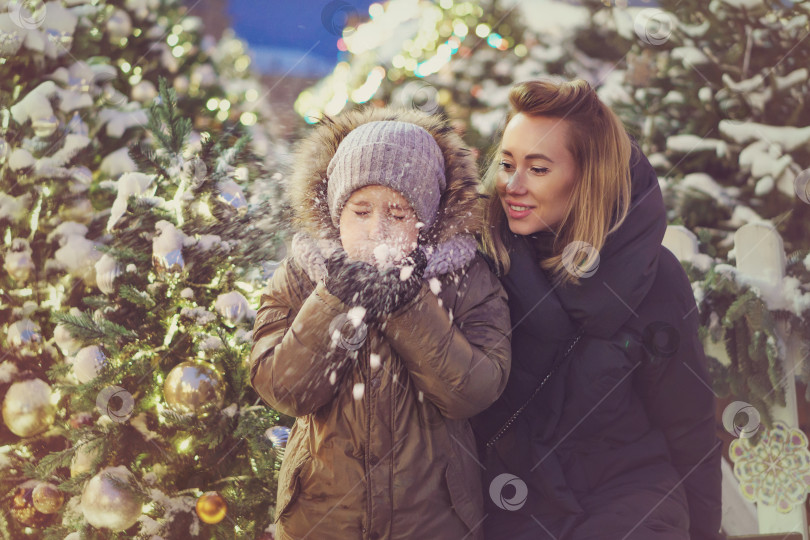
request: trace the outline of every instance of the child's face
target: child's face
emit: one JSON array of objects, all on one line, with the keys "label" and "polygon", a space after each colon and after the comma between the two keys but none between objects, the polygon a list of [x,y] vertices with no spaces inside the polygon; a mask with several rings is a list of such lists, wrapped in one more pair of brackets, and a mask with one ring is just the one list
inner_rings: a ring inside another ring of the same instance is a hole
[{"label": "child's face", "polygon": [[339,223],[340,237],[343,247],[350,258],[384,266],[396,261],[416,248],[419,230],[417,217],[407,200],[398,192],[385,186],[371,185],[359,189],[353,192],[342,210]]}]

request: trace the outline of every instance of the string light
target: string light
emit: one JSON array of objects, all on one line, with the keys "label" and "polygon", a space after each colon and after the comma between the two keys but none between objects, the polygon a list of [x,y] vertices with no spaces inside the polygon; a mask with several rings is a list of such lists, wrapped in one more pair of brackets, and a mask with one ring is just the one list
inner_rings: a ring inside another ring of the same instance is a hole
[{"label": "string light", "polygon": [[234,68],[239,72],[246,71],[250,64],[250,58],[246,55],[241,55],[235,60],[234,64]]},{"label": "string light", "polygon": [[[243,112],[240,117],[240,121],[243,125],[248,126],[254,125],[257,120],[257,116],[254,112]],[[210,209],[209,212],[210,214]]]},{"label": "string light", "polygon": [[169,328],[164,339],[163,345],[168,346],[171,342],[178,328],[179,313],[176,313],[172,316]]},{"label": "string light", "polygon": [[381,4],[377,3],[372,3],[369,7],[368,11],[371,18],[373,19],[380,16],[384,13],[384,8]]},{"label": "string light", "polygon": [[179,452],[184,452],[188,451],[191,446],[191,443],[193,438],[192,437],[188,437],[180,442],[177,447]]},{"label": "string light", "polygon": [[[453,0],[440,0],[436,3],[422,3],[415,0],[391,0],[383,5],[377,1],[369,7],[370,20],[360,24],[355,28],[346,28],[337,43],[339,49],[352,55],[351,63],[344,61],[339,63],[330,75],[316,85],[301,92],[296,99],[294,109],[308,123],[317,123],[324,114],[333,115],[340,113],[349,103],[365,103],[375,95],[385,79],[395,84],[408,76],[424,77],[437,73],[450,62],[455,54],[460,53],[465,57],[471,53],[472,43],[464,44],[465,39],[485,39],[488,46],[505,52],[514,46],[514,40],[508,34],[514,30],[507,24],[499,24],[497,33],[489,24],[474,19],[483,15],[483,9],[474,2]],[[391,36],[401,35],[402,28],[413,28],[411,35],[401,43],[400,50],[381,60],[379,54],[365,54],[390,48]],[[516,56],[524,56],[529,52],[524,45],[515,49]]]},{"label": "string light", "polygon": [[477,24],[475,32],[477,36],[483,38],[487,37],[490,32],[490,27],[486,24],[482,23],[478,25]]},{"label": "string light", "polygon": [[376,92],[385,76],[385,70],[382,66],[377,66],[371,70],[365,83],[359,88],[352,92],[352,100],[358,103],[363,103],[369,100]]}]

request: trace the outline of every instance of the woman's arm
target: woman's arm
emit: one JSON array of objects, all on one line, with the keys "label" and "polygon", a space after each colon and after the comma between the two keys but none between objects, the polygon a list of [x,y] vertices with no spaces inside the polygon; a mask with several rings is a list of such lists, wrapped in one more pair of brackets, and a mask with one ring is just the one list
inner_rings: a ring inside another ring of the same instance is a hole
[{"label": "woman's arm", "polygon": [[387,319],[381,329],[408,369],[416,387],[448,418],[460,419],[469,418],[489,406],[502,393],[508,378],[511,360],[510,319],[506,294],[498,280],[490,271],[482,258],[477,256],[458,289],[464,296],[453,319],[425,283],[414,301]]},{"label": "woman's arm", "polygon": [[[251,372],[251,385],[266,403],[279,412],[292,416],[300,416],[312,413],[333,399],[340,379],[350,360],[347,356],[347,350],[334,343],[330,334],[330,325],[335,318],[347,312],[345,306],[319,283],[313,288],[312,283],[302,271],[287,260],[274,273],[266,291],[262,296],[253,331],[253,343],[250,356]],[[331,370],[336,370],[335,376],[330,383]]]}]

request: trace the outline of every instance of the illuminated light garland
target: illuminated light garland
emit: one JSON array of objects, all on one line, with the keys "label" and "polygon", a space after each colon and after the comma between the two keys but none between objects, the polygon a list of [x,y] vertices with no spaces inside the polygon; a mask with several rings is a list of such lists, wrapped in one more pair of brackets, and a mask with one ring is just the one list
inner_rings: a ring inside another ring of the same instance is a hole
[{"label": "illuminated light garland", "polygon": [[[386,77],[395,84],[404,77],[413,76],[421,78],[437,73],[450,62],[455,54],[467,58],[473,51],[472,44],[482,38],[492,48],[505,52],[515,46],[514,40],[506,34],[513,30],[508,24],[499,25],[496,33],[489,24],[473,21],[484,14],[483,8],[475,3],[441,0],[437,3],[420,0],[391,0],[385,4],[375,3],[369,7],[370,20],[359,24],[356,28],[346,28],[336,43],[343,59],[352,54],[351,63],[341,60],[330,74],[319,83],[301,92],[295,101],[294,110],[309,124],[318,123],[324,114],[332,116],[340,113],[349,102],[364,103],[372,99]],[[403,40],[398,53],[390,50],[391,36],[402,35],[403,29],[412,35]],[[516,56],[525,56],[528,52],[526,45],[514,49]],[[468,36],[472,41],[467,45],[462,44]],[[375,51],[381,54],[366,54]]]},{"label": "illuminated light garland", "polygon": [[376,92],[385,76],[385,69],[381,66],[377,66],[371,70],[365,83],[360,87],[352,92],[351,99],[357,103],[363,103],[369,100]]},{"label": "illuminated light garland", "polygon": [[[252,112],[243,112],[240,117],[240,121],[243,125],[248,126],[254,125],[257,121],[258,118],[256,114]],[[210,210],[208,212],[210,215]]]},{"label": "illuminated light garland", "polygon": [[414,73],[418,77],[423,77],[439,71],[440,68],[449,62],[454,52],[455,52],[447,43],[438,46],[436,55],[424,62],[420,63]]}]

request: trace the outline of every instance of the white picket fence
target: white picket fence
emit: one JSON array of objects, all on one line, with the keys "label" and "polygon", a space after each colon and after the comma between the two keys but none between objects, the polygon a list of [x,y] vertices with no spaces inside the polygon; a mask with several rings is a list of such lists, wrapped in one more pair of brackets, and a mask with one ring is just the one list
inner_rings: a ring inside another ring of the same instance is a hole
[{"label": "white picket fence", "polygon": [[[723,457],[723,529],[729,536],[746,534],[799,532],[808,540],[807,503],[795,507],[787,513],[780,513],[773,507],[753,503],[743,497],[731,464]],[[737,270],[746,276],[747,280],[766,290],[779,287],[785,275],[786,258],[782,238],[770,223],[761,222],[745,224],[733,235]],[[785,347],[784,363],[786,406],[772,408],[772,417],[792,428],[798,428],[798,402],[796,392],[795,373],[800,364],[806,359],[802,357],[801,336],[790,334],[781,322],[777,332]],[[662,244],[669,249],[682,261],[695,261],[702,257],[698,252],[698,243],[694,234],[682,227],[669,226]],[[707,354],[713,356],[722,362],[728,363],[728,357],[722,343],[714,343],[708,338],[704,345]]]}]

